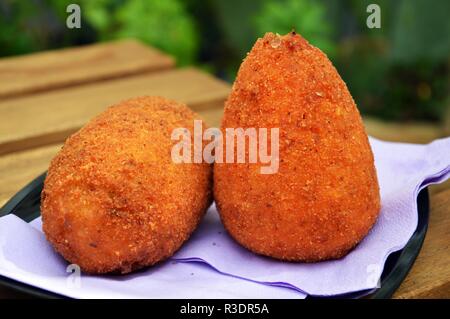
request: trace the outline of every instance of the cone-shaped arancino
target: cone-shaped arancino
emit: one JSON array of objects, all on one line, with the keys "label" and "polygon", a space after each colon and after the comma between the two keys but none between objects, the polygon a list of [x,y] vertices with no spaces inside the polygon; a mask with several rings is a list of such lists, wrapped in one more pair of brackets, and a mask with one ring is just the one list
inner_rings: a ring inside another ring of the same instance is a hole
[{"label": "cone-shaped arancino", "polygon": [[[283,36],[268,33],[256,43],[241,65],[231,93],[226,103],[221,129],[225,132],[225,128],[268,128],[268,142],[270,142],[270,128],[279,128],[279,155],[278,170],[272,174],[261,174],[261,168],[268,165],[259,159],[257,163],[250,163],[247,156],[246,163],[216,163],[214,167],[214,195],[223,223],[228,231],[240,244],[257,253],[285,260],[310,262],[342,257],[363,239],[376,221],[380,208],[379,190],[372,151],[358,110],[345,84],[325,54],[311,45],[299,35],[293,32]],[[246,156],[250,145],[246,144]]]}]

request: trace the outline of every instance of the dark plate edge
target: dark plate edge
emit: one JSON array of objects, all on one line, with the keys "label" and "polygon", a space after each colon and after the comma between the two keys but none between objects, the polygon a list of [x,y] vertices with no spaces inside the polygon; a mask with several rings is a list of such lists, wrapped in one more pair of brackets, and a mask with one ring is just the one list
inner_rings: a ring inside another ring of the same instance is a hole
[{"label": "dark plate edge", "polygon": [[[424,188],[419,193],[417,198],[418,212],[418,225],[414,233],[404,248],[398,252],[393,253],[387,258],[381,279],[381,287],[367,297],[373,299],[385,299],[391,297],[406,277],[413,265],[420,251],[424,241],[428,226],[429,216],[429,197],[428,188]],[[40,193],[46,176],[46,172],[40,175],[14,195],[4,206],[0,208],[0,217],[13,213],[27,222],[33,220],[34,216],[30,214],[25,215],[21,214],[17,214],[16,209],[19,204],[31,197],[40,197]],[[6,286],[33,296],[43,298],[68,298],[64,296],[8,278],[0,275],[0,283]],[[352,297],[353,293],[334,297],[331,298],[337,298]],[[320,297],[308,296],[307,299],[321,299]],[[355,295],[359,295],[356,291]]]}]

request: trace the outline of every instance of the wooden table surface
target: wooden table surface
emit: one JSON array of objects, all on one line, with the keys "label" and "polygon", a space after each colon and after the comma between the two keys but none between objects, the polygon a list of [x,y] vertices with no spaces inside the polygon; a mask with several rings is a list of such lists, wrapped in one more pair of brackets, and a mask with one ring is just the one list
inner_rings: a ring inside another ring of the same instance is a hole
[{"label": "wooden table surface", "polygon": [[[223,112],[223,104],[230,90],[230,85],[196,68],[176,68],[174,60],[167,55],[133,40],[120,41],[4,59],[0,60],[0,206],[4,205],[8,199],[34,178],[46,170],[51,159],[57,153],[66,137],[76,131],[92,117],[111,105],[123,99],[141,95],[161,95],[184,102],[204,117],[210,126],[218,126]],[[425,297],[450,298],[450,184],[431,187],[431,216],[429,228],[423,248],[410,273],[396,293],[394,298],[420,298]],[[426,124],[406,125],[388,124],[372,119],[364,119],[369,134],[386,140],[410,142],[428,142],[443,135],[437,127]],[[27,297],[23,294],[5,287],[0,287],[0,298]]]}]

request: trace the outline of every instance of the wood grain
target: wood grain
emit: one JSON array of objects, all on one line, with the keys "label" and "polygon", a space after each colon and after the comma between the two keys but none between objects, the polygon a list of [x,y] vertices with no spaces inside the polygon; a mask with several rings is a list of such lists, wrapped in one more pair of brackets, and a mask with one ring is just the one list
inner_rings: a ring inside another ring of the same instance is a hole
[{"label": "wood grain", "polygon": [[[2,207],[11,197],[35,178],[42,173],[47,170],[51,160],[62,147],[62,143],[58,143],[21,151],[11,153],[0,156],[0,207]],[[199,111],[200,116],[207,122],[210,127],[220,125],[220,121],[223,110],[213,101],[210,107]]]},{"label": "wood grain", "polygon": [[[16,151],[63,141],[69,135],[78,129],[91,118],[109,106],[122,100],[141,95],[160,95],[187,103],[192,108],[197,111],[221,109],[229,91],[228,84],[196,69],[183,69],[166,71],[155,74],[147,74],[79,86],[43,93],[36,95],[0,101],[0,155]],[[213,118],[206,112],[208,118]]]},{"label": "wood grain", "polygon": [[0,156],[0,207],[2,207],[7,201],[11,197],[40,174],[46,171],[51,160],[61,148],[62,144],[57,144],[14,153],[2,156]]},{"label": "wood grain", "polygon": [[[175,64],[171,58],[153,49],[131,40],[56,51],[0,60],[0,206],[24,186],[47,169],[50,161],[60,148],[64,139],[95,115],[110,105],[127,98],[140,95],[162,95],[185,102],[202,116],[210,126],[219,126],[223,111],[223,103],[230,90],[230,85],[194,69],[167,70]],[[423,248],[410,273],[394,296],[396,298],[450,298],[450,181],[441,185],[431,187],[431,201],[430,224]],[[364,118],[368,134],[384,140],[423,143],[449,134],[440,126],[423,123],[403,124],[387,123],[371,118]],[[0,286],[0,298],[17,298],[25,295]]]},{"label": "wood grain", "polygon": [[431,196],[431,209],[429,226],[423,247],[410,272],[395,294],[393,298],[450,298],[450,188]]},{"label": "wood grain", "polygon": [[[36,177],[47,169],[50,161],[62,146],[63,136],[77,129],[75,126],[73,128],[55,135],[55,139],[58,143],[16,151],[11,153],[0,155],[0,207],[4,205],[10,197]],[[186,102],[192,107],[198,109],[198,113],[206,122],[210,126],[216,127],[220,125],[220,121],[223,113],[223,101],[229,89],[228,85],[216,80],[210,81],[211,77],[207,77],[202,73],[189,69],[180,72],[176,72],[172,75],[184,74],[188,76],[198,84],[208,89],[209,94],[197,94],[197,90],[190,86],[189,94],[186,94]],[[99,112],[106,106],[97,107],[93,106]],[[30,143],[32,147],[42,141],[37,140],[36,143]],[[36,96],[31,100],[36,100]],[[50,143],[51,139],[47,137]],[[183,75],[179,80],[183,79]],[[138,82],[142,81],[139,78]],[[84,118],[80,123],[85,120]],[[19,146],[23,147],[23,144]],[[67,117],[72,120],[69,116]]]},{"label": "wood grain", "polygon": [[[450,252],[450,188],[443,190],[431,190],[431,207],[429,229],[423,247],[412,269],[399,289],[395,294],[393,298],[450,298]],[[33,179],[46,170],[51,160],[60,148],[61,143],[0,156],[0,206],[4,205],[8,199]],[[0,296],[8,294],[0,286]]]},{"label": "wood grain", "polygon": [[377,138],[383,140],[397,142],[419,143],[422,144],[428,143],[438,138],[445,137],[446,135],[443,128],[438,124],[422,123],[418,122],[410,123],[396,123],[383,121],[370,117],[364,117],[364,122],[366,130],[369,135]]},{"label": "wood grain", "polygon": [[4,99],[37,92],[79,84],[114,78],[122,77],[134,74],[170,68],[174,66],[174,60],[169,56],[134,40],[124,40],[120,41],[98,44],[74,48],[51,51],[4,59],[0,59],[0,99]]},{"label": "wood grain", "polygon": [[197,112],[203,117],[203,118],[210,128],[211,127],[220,127],[221,121],[223,114],[224,110],[223,109],[223,103],[222,103],[213,108],[207,109],[203,109]]}]

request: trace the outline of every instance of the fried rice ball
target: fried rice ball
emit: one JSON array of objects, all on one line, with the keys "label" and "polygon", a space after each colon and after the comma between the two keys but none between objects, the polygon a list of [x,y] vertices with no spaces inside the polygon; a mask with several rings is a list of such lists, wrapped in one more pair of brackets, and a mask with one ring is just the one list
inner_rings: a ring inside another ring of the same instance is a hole
[{"label": "fried rice ball", "polygon": [[379,188],[371,148],[358,110],[345,84],[325,54],[311,45],[299,35],[294,32],[283,36],[268,33],[256,43],[241,65],[231,93],[226,103],[221,128],[225,135],[225,128],[279,128],[279,170],[273,174],[261,174],[260,168],[268,165],[261,162],[243,164],[214,163],[214,196],[224,226],[236,241],[253,252],[283,260],[309,262],[340,258],[345,255],[365,237],[375,222],[380,210]]},{"label": "fried rice ball", "polygon": [[186,105],[160,97],[140,97],[125,101],[111,107],[93,119],[79,131],[68,138],[61,150],[51,162],[42,192],[41,208],[44,232],[49,242],[70,263],[78,264],[83,271],[90,273],[127,273],[143,267],[152,265],[173,255],[188,238],[198,224],[211,202],[212,169],[210,164],[175,164],[171,158],[171,148],[174,143],[171,139],[172,130],[176,128],[186,128],[191,132],[197,116]]}]

